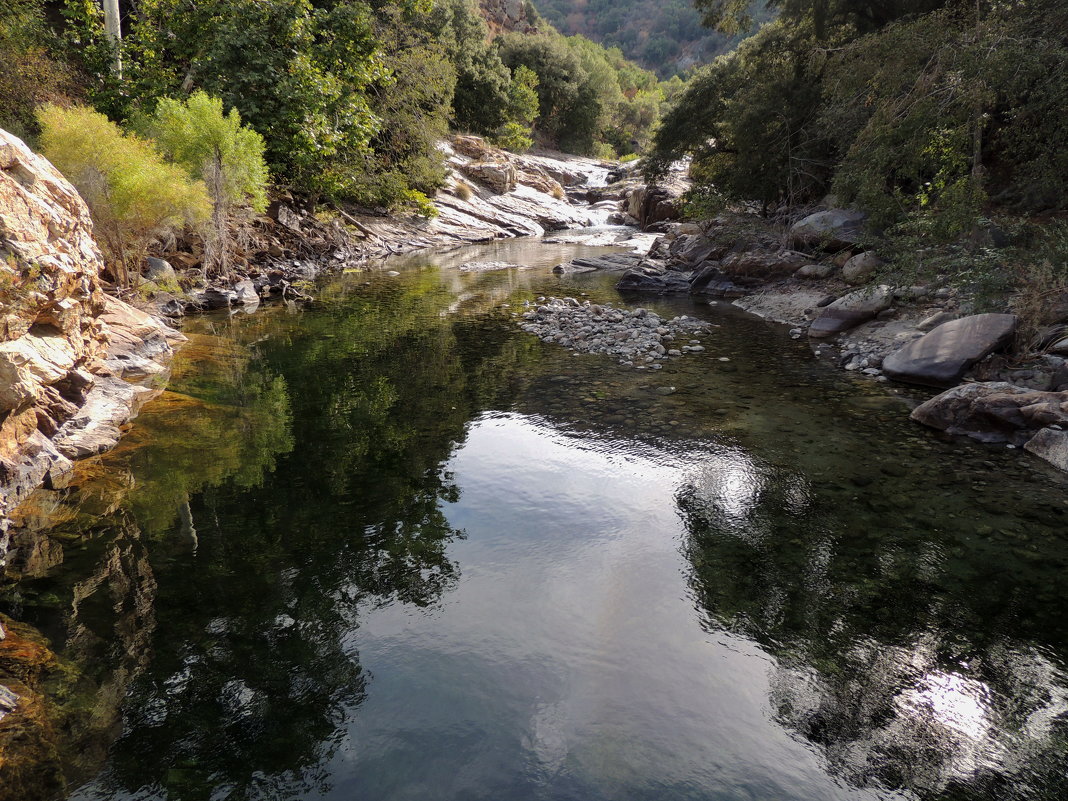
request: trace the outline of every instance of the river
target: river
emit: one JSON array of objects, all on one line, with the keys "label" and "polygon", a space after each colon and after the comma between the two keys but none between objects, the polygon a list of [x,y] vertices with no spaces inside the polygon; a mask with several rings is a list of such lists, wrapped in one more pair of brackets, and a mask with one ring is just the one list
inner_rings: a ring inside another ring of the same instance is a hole
[{"label": "river", "polygon": [[[666,315],[693,314],[715,322],[702,353],[687,354],[654,374],[541,343],[515,325],[524,300],[552,293],[620,303],[609,275],[554,276],[549,268],[583,249],[528,240],[394,260],[386,271],[350,273],[324,283],[314,308],[264,308],[253,316],[190,318],[169,390],[145,409],[117,451],[82,464],[73,486],[38,492],[25,517],[38,554],[4,590],[2,611],[42,632],[70,675],[53,702],[68,722],[58,745],[71,800],[332,799],[500,799],[798,801],[842,799],[1062,799],[1068,759],[1067,495],[1065,477],[1026,454],[941,437],[906,420],[913,394],[835,371],[777,327],[724,306],[628,298]],[[455,265],[473,259],[524,263],[530,269],[462,274]]]}]

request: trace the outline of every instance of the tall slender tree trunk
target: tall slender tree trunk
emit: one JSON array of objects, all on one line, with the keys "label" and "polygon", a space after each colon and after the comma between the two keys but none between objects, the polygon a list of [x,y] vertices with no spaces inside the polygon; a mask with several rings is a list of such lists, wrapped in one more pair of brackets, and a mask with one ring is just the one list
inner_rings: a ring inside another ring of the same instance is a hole
[{"label": "tall slender tree trunk", "polygon": [[230,274],[229,265],[229,237],[226,224],[227,212],[227,205],[224,188],[222,153],[217,147],[210,168],[210,187],[213,201],[212,216],[212,226],[214,230],[214,259],[219,275],[228,278]]},{"label": "tall slender tree trunk", "polygon": [[122,71],[121,48],[121,22],[119,0],[102,0],[105,22],[105,31],[114,51],[114,57],[113,68],[116,74],[121,77]]}]

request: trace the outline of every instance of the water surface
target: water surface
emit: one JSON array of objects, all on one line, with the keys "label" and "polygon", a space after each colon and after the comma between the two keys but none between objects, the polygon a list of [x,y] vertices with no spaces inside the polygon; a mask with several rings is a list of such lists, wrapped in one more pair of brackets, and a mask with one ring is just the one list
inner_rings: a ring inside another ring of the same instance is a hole
[{"label": "water surface", "polygon": [[[545,293],[619,301],[607,276],[555,277],[548,269],[577,250],[531,241],[405,258],[388,265],[401,274],[351,273],[326,284],[314,309],[269,308],[252,317],[191,319],[169,391],[145,410],[118,451],[83,466],[74,487],[39,493],[27,522],[44,544],[5,595],[4,611],[39,628],[79,672],[83,726],[72,730],[67,772],[73,799],[710,799],[768,801],[827,799],[1062,799],[1068,760],[1068,627],[1063,614],[1067,562],[1065,479],[1020,453],[941,438],[906,421],[911,395],[836,372],[777,327],[726,308],[632,298],[663,313],[701,315],[716,323],[705,349],[652,373],[543,344],[515,327],[522,303]],[[468,275],[454,266],[473,259],[527,263],[531,269]]]}]

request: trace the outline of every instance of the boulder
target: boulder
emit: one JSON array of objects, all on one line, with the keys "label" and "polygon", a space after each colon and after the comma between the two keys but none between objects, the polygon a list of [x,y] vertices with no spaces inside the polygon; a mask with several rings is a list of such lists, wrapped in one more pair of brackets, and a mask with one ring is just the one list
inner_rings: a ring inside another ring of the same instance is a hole
[{"label": "boulder", "polygon": [[243,279],[233,285],[232,290],[236,297],[236,303],[246,306],[254,306],[259,304],[260,300],[259,294],[252,280],[248,279]]},{"label": "boulder", "polygon": [[1042,428],[1033,437],[1024,444],[1024,449],[1036,456],[1043,459],[1063,471],[1068,471],[1068,431],[1051,428]]},{"label": "boulder", "polygon": [[915,325],[919,331],[928,332],[941,325],[957,318],[952,312],[940,311],[929,316]]},{"label": "boulder", "polygon": [[676,271],[669,271],[657,266],[645,265],[641,265],[625,272],[615,287],[620,290],[651,292],[661,294],[681,292],[690,292],[689,274]]},{"label": "boulder", "polygon": [[676,238],[670,245],[669,254],[673,260],[693,268],[710,258],[717,258],[725,252],[725,248],[701,235],[684,234]]},{"label": "boulder", "polygon": [[807,216],[793,225],[789,231],[794,242],[801,246],[835,249],[853,246],[858,242],[866,216],[863,212],[840,209],[830,209]]},{"label": "boulder", "polygon": [[666,221],[678,219],[681,213],[678,195],[665,188],[654,186],[642,186],[635,189],[628,198],[627,210],[630,216],[636,218],[641,228],[646,229],[652,225]]},{"label": "boulder", "polygon": [[808,263],[796,271],[795,276],[804,279],[811,279],[815,280],[828,278],[833,274],[836,268],[833,264],[817,263]]},{"label": "boulder", "polygon": [[204,290],[193,295],[193,302],[199,309],[210,311],[228,308],[235,304],[239,305],[238,294],[232,291],[213,287],[209,287]]},{"label": "boulder", "polygon": [[804,267],[812,264],[812,260],[804,254],[789,250],[748,250],[726,254],[720,261],[721,268],[726,275],[736,278],[756,278],[762,280],[773,280],[788,277]]},{"label": "boulder", "polygon": [[624,272],[638,266],[641,262],[643,257],[635,253],[619,253],[600,256],[586,256],[575,259],[570,262],[553,268],[553,272],[558,274],[569,273],[587,272],[597,270],[608,272]]},{"label": "boulder", "polygon": [[813,321],[808,330],[809,337],[822,338],[829,337],[855,327],[873,318],[892,304],[893,296],[892,289],[888,285],[854,291],[836,300],[824,307],[818,317]]},{"label": "boulder", "polygon": [[459,167],[460,171],[468,177],[488,187],[497,194],[503,194],[515,190],[517,183],[517,174],[514,165],[505,159],[470,162]]},{"label": "boulder", "polygon": [[970,366],[1010,342],[1016,330],[1017,317],[1007,314],[980,314],[949,321],[939,325],[919,339],[913,341],[886,357],[883,364],[884,373],[889,377],[904,382],[940,387],[954,385]]},{"label": "boulder", "polygon": [[865,283],[885,262],[872,251],[867,251],[848,258],[842,268],[842,278],[849,284],[856,285]]},{"label": "boulder", "polygon": [[[1052,392],[1027,389],[1004,382],[976,382],[956,386],[930,399],[913,410],[911,417],[916,422],[957,435],[963,435],[987,443],[1007,442],[1019,446],[1030,442],[1043,430],[1055,431],[1068,426],[1068,392]],[[1061,437],[1054,434],[1042,434],[1030,450],[1052,456],[1059,452]]]},{"label": "boulder", "polygon": [[736,284],[723,275],[714,262],[708,264],[699,271],[695,272],[690,280],[690,294],[727,299],[737,299],[750,294],[751,290]]},{"label": "boulder", "polygon": [[177,281],[177,277],[174,269],[168,261],[162,259],[151,257],[146,258],[146,266],[144,272],[144,276],[147,280],[158,284],[162,284]]}]

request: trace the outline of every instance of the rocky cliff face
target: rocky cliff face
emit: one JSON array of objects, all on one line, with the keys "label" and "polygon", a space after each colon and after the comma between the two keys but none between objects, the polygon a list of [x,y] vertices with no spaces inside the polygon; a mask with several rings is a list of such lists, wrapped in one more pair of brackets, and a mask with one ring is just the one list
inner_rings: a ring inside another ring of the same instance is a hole
[{"label": "rocky cliff face", "polygon": [[492,36],[502,33],[509,32],[534,33],[537,29],[537,23],[536,12],[528,0],[479,0],[480,9]]},{"label": "rocky cliff face", "polygon": [[77,192],[50,163],[12,135],[0,129],[0,528],[8,511],[39,484],[56,481],[71,468],[71,459],[102,450],[118,439],[118,426],[127,421],[152,390],[128,383],[125,378],[155,373],[180,335],[102,291],[98,276],[103,265],[87,208]]}]

